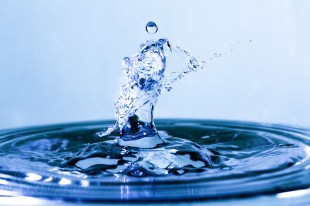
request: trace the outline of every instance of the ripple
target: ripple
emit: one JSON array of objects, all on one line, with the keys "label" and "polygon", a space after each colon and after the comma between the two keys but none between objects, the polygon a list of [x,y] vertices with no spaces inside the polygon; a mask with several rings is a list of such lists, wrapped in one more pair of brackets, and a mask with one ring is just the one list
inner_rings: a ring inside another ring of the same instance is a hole
[{"label": "ripple", "polygon": [[[245,196],[253,196],[261,194],[285,194],[290,191],[310,188],[310,179],[305,177],[310,176],[310,132],[306,130],[279,125],[272,125],[231,121],[183,120],[158,120],[156,124],[160,134],[164,139],[166,143],[160,147],[152,149],[123,148],[114,143],[115,134],[99,139],[95,134],[110,125],[113,121],[89,122],[47,126],[0,131],[0,185],[2,190],[13,196],[17,195],[76,201],[138,201],[155,200],[153,201],[212,199]],[[92,165],[92,158],[99,158],[100,164]],[[89,161],[86,165],[82,162],[77,165],[78,161]]]}]

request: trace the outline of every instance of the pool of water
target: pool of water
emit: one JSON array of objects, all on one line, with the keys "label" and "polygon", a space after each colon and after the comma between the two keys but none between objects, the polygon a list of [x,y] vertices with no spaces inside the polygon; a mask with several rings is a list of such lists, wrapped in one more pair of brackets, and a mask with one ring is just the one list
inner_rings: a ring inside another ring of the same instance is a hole
[{"label": "pool of water", "polygon": [[[232,121],[163,119],[155,122],[158,131],[165,143],[153,149],[141,149],[118,146],[114,140],[119,134],[114,132],[107,136],[100,138],[95,134],[109,127],[114,121],[101,121],[53,125],[0,131],[0,197],[5,198],[21,197],[26,198],[41,198],[47,201],[76,202],[114,202],[118,203],[150,201],[154,202],[207,201],[222,201],[257,198],[267,195],[283,200],[300,195],[307,195],[309,202],[310,174],[310,130],[295,128],[289,126]],[[110,162],[95,164],[85,168],[78,167],[78,162],[93,158],[101,158]],[[177,162],[174,157],[179,157],[188,164]]]}]

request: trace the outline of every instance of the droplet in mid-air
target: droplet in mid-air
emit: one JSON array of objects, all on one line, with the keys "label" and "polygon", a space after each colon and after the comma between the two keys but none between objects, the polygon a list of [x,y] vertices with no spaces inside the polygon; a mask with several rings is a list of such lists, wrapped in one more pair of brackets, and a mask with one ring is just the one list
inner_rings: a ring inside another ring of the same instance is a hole
[{"label": "droplet in mid-air", "polygon": [[158,27],[157,27],[156,23],[155,23],[151,21],[147,23],[146,27],[146,31],[151,34],[153,34],[157,32],[158,31]]}]

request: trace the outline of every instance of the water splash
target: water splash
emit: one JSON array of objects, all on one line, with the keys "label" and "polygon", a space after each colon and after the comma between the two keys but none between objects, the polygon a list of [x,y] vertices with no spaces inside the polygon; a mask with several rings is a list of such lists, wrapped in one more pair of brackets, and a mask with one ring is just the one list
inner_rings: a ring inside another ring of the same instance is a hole
[{"label": "water splash", "polygon": [[[130,58],[126,56],[123,60],[122,65],[125,75],[125,84],[121,87],[120,96],[115,106],[116,110],[116,123],[106,131],[100,134],[100,136],[108,135],[117,128],[119,128],[121,136],[119,140],[120,145],[135,146],[142,145],[146,148],[154,147],[163,142],[159,136],[153,122],[153,110],[157,102],[159,96],[165,91],[170,91],[174,82],[182,78],[187,74],[206,67],[206,62],[199,62],[186,51],[178,47],[173,45],[166,39],[161,39],[157,40],[151,40],[147,41],[140,46],[140,50]],[[149,138],[148,140],[144,138]]]}]

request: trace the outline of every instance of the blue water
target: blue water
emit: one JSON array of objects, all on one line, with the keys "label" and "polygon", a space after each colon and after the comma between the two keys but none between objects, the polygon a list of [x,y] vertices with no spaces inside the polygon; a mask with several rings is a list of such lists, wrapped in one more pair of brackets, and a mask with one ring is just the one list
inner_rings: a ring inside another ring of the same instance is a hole
[{"label": "blue water", "polygon": [[[158,132],[165,141],[164,144],[153,149],[146,149],[127,147],[119,147],[114,138],[119,135],[117,131],[107,136],[100,138],[95,134],[110,125],[114,121],[90,122],[47,126],[1,131],[0,136],[0,184],[3,191],[15,191],[8,196],[18,195],[39,197],[72,201],[145,201],[149,200],[158,201],[174,200],[221,199],[232,197],[255,196],[263,194],[272,194],[310,187],[310,131],[279,125],[270,125],[244,122],[197,120],[167,120],[156,121]],[[77,167],[76,162],[96,157],[113,160],[118,159],[114,164],[98,164],[84,169]],[[189,160],[196,164],[177,164],[175,156],[185,157],[189,155]]]},{"label": "blue water", "polygon": [[146,28],[145,28],[148,33],[153,34],[157,32],[158,30],[158,28],[155,22],[150,21],[151,22],[149,22],[146,24]]},{"label": "blue water", "polygon": [[[9,197],[26,196],[75,202],[167,201],[224,199],[242,197],[251,197],[259,195],[274,194],[310,188],[310,131],[286,126],[233,121],[191,120],[161,120],[154,122],[153,112],[160,95],[171,90],[174,83],[190,73],[206,68],[206,62],[200,62],[186,51],[174,45],[167,39],[145,41],[135,55],[123,58],[124,81],[119,98],[115,105],[115,120],[108,121],[62,124],[0,131],[0,186],[2,194]],[[153,21],[146,24],[146,31],[151,34],[157,33],[158,27]],[[213,58],[223,57],[221,53],[214,53]]]},{"label": "blue water", "polygon": [[[124,72],[124,83],[121,89],[120,96],[115,105],[115,115],[116,119],[115,123],[98,136],[108,135],[117,128],[120,132],[120,137],[126,146],[126,141],[136,140],[147,137],[154,137],[156,142],[149,147],[154,147],[162,142],[153,122],[153,112],[160,95],[171,90],[175,82],[181,79],[189,73],[206,68],[206,62],[199,62],[186,51],[177,46],[174,46],[168,39],[160,39],[156,40],[149,40],[140,45],[138,52],[131,57],[124,57],[122,64]],[[154,22],[149,22],[146,27],[150,27],[150,24],[157,27]],[[136,147],[140,147],[138,143],[133,143]]]}]

